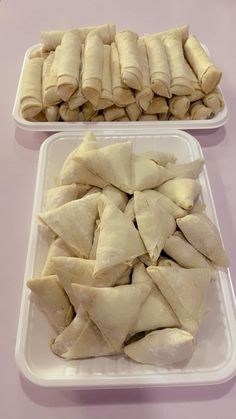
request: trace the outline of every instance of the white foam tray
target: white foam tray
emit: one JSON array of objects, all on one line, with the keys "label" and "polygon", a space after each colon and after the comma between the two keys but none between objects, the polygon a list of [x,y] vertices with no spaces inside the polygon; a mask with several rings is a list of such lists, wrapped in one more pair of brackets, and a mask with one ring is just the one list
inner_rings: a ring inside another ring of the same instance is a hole
[{"label": "white foam tray", "polygon": [[[50,342],[55,335],[45,318],[29,300],[29,291],[25,284],[27,279],[40,273],[46,257],[48,247],[43,238],[38,232],[35,220],[37,215],[42,209],[43,201],[46,189],[55,186],[55,180],[66,156],[79,144],[83,137],[83,133],[60,133],[50,136],[41,147],[39,160],[28,252],[25,273],[15,353],[18,366],[23,375],[32,382],[39,385],[48,387],[93,388],[110,388],[191,385],[214,384],[223,382],[234,376],[236,369],[236,319],[235,300],[229,270],[219,272],[217,280],[211,282],[204,320],[196,339],[196,348],[192,359],[182,367],[159,368],[154,366],[138,364],[124,357],[104,357],[91,359],[67,361],[60,358],[53,354],[50,349]],[[125,132],[115,131],[107,132],[98,129],[93,132],[101,146],[114,142],[132,140],[135,153],[150,150],[173,151],[178,158],[178,162],[187,162],[202,156],[200,145],[194,137],[182,131],[164,130],[149,130],[148,134],[143,129],[134,134],[132,129]],[[205,167],[199,178],[202,188],[202,199],[206,205],[207,214],[218,227],[216,214],[206,169]]]},{"label": "white foam tray", "polygon": [[[217,115],[211,119],[205,120],[195,120],[165,121],[157,121],[155,122],[151,121],[121,122],[123,121],[115,122],[49,122],[32,122],[28,121],[22,117],[20,109],[20,94],[24,67],[31,53],[36,49],[40,47],[40,43],[31,47],[26,51],[23,63],[19,81],[12,114],[16,124],[20,127],[26,130],[53,132],[64,131],[77,131],[81,129],[93,129],[99,126],[99,127],[104,129],[113,128],[114,124],[120,129],[126,128],[130,126],[130,124],[139,128],[154,127],[164,129],[162,128],[184,129],[188,130],[197,129],[214,129],[224,125],[227,121],[229,116],[226,102],[223,110]],[[204,45],[202,46],[208,51]]]}]

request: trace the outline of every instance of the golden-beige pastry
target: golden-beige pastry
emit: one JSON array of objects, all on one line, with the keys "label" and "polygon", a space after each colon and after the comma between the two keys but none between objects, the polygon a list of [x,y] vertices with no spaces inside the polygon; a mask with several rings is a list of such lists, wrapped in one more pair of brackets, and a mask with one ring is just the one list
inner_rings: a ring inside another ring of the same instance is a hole
[{"label": "golden-beige pastry", "polygon": [[67,257],[76,255],[73,252],[60,237],[56,237],[51,243],[51,244],[48,251],[47,258],[44,265],[41,275],[44,276],[54,275],[56,274],[52,258],[54,257],[61,256],[65,256]]},{"label": "golden-beige pastry", "polygon": [[173,97],[169,99],[169,109],[171,114],[180,119],[183,119],[188,111],[190,106],[190,101],[188,97],[189,96],[173,96]]},{"label": "golden-beige pastry", "polygon": [[190,35],[184,44],[185,55],[187,59],[193,70],[197,76],[200,83],[201,88],[206,94],[212,91],[219,83],[221,79],[222,73],[218,67],[214,64],[202,46],[199,41],[194,35]]},{"label": "golden-beige pastry", "polygon": [[171,172],[172,172],[175,178],[189,178],[196,179],[202,170],[203,166],[205,162],[204,158],[199,158],[195,160],[187,163],[179,164],[168,162],[165,167]]},{"label": "golden-beige pastry", "polygon": [[137,40],[138,42],[138,36],[136,33],[129,31],[123,31],[116,34],[115,39],[119,55],[121,68],[121,76],[123,83],[130,87],[139,91],[143,89],[143,84],[141,64],[139,58],[139,54]]},{"label": "golden-beige pastry", "polygon": [[222,95],[219,89],[216,88],[211,92],[206,95],[202,99],[204,105],[211,109],[212,113],[215,115],[217,115],[224,107],[224,100]]},{"label": "golden-beige pastry", "polygon": [[136,102],[140,108],[146,111],[153,97],[153,92],[151,88],[150,75],[148,59],[146,45],[145,46],[145,41],[142,39],[138,39],[138,50],[140,63],[141,67],[143,82],[143,87],[141,91],[137,91],[135,92],[135,96]]},{"label": "golden-beige pastry", "polygon": [[169,109],[169,107],[166,99],[167,98],[154,96],[149,105],[148,106],[147,110],[145,112],[148,114],[160,114],[167,113]]},{"label": "golden-beige pastry", "polygon": [[54,52],[53,50],[44,61],[43,65],[42,76],[42,98],[44,107],[55,105],[61,102],[62,100],[59,95],[57,88],[57,68],[58,62],[59,48]]},{"label": "golden-beige pastry", "polygon": [[127,105],[125,109],[130,121],[136,121],[140,118],[142,111],[137,103],[133,103],[128,105]]},{"label": "golden-beige pastry", "polygon": [[39,114],[43,107],[42,100],[42,71],[44,59],[40,57],[36,57],[31,59],[26,62],[23,73],[22,84],[21,91],[20,104],[21,111],[23,118],[27,119],[32,118]]},{"label": "golden-beige pastry", "polygon": [[101,95],[99,99],[98,103],[95,107],[100,110],[105,109],[112,105],[113,103],[112,87],[111,74],[111,49],[110,45],[104,45],[103,47],[104,51],[103,58],[103,63],[102,82]]},{"label": "golden-beige pastry", "polygon": [[104,109],[103,113],[105,121],[113,121],[120,120],[122,117],[126,116],[126,113],[124,108],[116,106],[117,105],[113,105],[108,108]]},{"label": "golden-beige pastry", "polygon": [[201,187],[199,183],[195,179],[181,178],[176,178],[168,181],[159,186],[158,189],[159,192],[164,194],[180,207],[186,210],[191,210],[194,204],[194,201],[201,192]]},{"label": "golden-beige pastry", "polygon": [[210,107],[205,106],[202,100],[199,100],[192,103],[189,109],[190,117],[191,120],[204,120],[210,118],[212,111]]},{"label": "golden-beige pastry", "polygon": [[145,37],[145,41],[147,49],[147,53],[148,57],[150,74],[151,86],[153,92],[160,96],[163,96],[169,98],[171,97],[171,74],[168,59],[166,52],[165,47],[162,41],[159,37]]},{"label": "golden-beige pastry", "polygon": [[60,119],[59,106],[55,105],[50,105],[52,106],[46,106],[48,107],[44,108],[44,113],[46,118],[48,122],[55,122],[59,120]]}]

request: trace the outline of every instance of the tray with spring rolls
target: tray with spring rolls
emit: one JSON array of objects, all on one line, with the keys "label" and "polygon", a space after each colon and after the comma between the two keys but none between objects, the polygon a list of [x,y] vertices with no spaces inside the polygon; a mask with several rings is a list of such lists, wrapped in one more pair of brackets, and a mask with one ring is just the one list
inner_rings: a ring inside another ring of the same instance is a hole
[{"label": "tray with spring rolls", "polygon": [[[36,223],[36,217],[45,207],[45,195],[48,189],[52,188],[58,184],[58,175],[66,158],[83,140],[84,132],[58,133],[51,136],[41,146],[35,192],[29,243],[15,351],[16,361],[21,373],[30,381],[40,386],[85,389],[172,386],[219,384],[235,376],[236,366],[236,340],[235,331],[236,323],[235,300],[229,269],[218,269],[210,283],[207,296],[203,321],[197,334],[194,339],[194,351],[192,357],[186,361],[175,365],[161,366],[138,363],[122,355],[102,356],[93,358],[68,360],[61,358],[51,351],[51,345],[55,336],[55,332],[41,312],[29,297],[30,292],[26,285],[26,281],[30,278],[40,276],[46,259],[49,246],[48,240]],[[99,147],[130,141],[135,155],[160,152],[174,153],[177,158],[177,163],[185,163],[204,157],[200,145],[194,137],[183,131],[168,129],[151,129],[147,132],[142,127],[138,131],[113,129],[105,131],[97,127],[93,131]],[[197,179],[201,186],[200,201],[205,207],[205,213],[219,229],[215,208],[207,173],[205,166]]]},{"label": "tray with spring rolls", "polygon": [[[193,109],[191,119],[189,115],[182,119],[176,116],[178,113],[178,106],[187,106],[186,103],[181,104],[173,101],[171,105],[168,99],[155,95],[147,109],[150,109],[150,115],[148,110],[144,112],[137,104],[138,96],[136,91],[135,97],[137,103],[130,103],[126,108],[121,106],[112,105],[104,110],[95,111],[92,105],[88,102],[76,109],[69,103],[68,110],[66,102],[62,102],[58,107],[45,107],[36,119],[29,120],[23,117],[21,109],[21,94],[24,69],[29,59],[34,53],[40,49],[40,45],[36,45],[29,48],[26,52],[24,59],[13,110],[13,117],[17,125],[26,130],[45,131],[75,131],[79,129],[88,129],[89,126],[98,126],[105,129],[113,126],[113,122],[119,123],[119,128],[124,128],[129,126],[131,121],[136,127],[143,127],[154,126],[158,128],[171,128],[188,130],[195,129],[213,129],[222,126],[227,122],[228,116],[228,108],[219,85],[218,87],[219,101],[221,109],[216,114],[209,112],[208,116],[201,119],[196,116],[198,111],[201,112],[197,107]],[[179,98],[184,101],[184,96],[171,96],[175,100]],[[160,109],[157,114],[152,113],[155,106]],[[171,107],[176,109],[177,114],[175,115],[170,112]],[[54,111],[58,113],[56,121],[50,120],[54,118]],[[206,105],[203,110],[205,113],[210,108]],[[69,117],[76,120],[67,121],[67,117],[71,114]],[[207,53],[207,48],[201,43]],[[104,48],[110,46],[104,44]],[[189,107],[193,106],[193,101]],[[49,120],[46,119],[46,113]],[[189,100],[185,98],[185,102]]]}]

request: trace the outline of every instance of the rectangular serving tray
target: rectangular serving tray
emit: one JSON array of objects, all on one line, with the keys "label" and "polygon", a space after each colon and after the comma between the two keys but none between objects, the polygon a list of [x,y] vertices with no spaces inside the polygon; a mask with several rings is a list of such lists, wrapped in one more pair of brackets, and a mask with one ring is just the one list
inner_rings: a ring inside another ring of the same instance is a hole
[{"label": "rectangular serving tray", "polygon": [[[66,361],[53,354],[50,348],[50,344],[55,334],[46,319],[30,301],[29,297],[30,293],[26,286],[26,280],[40,273],[47,255],[48,245],[38,229],[36,223],[36,216],[42,209],[46,190],[54,185],[65,157],[81,142],[84,132],[76,133],[58,133],[51,136],[42,144],[40,152],[29,243],[22,297],[15,353],[17,364],[22,374],[30,381],[41,386],[84,389],[109,388],[198,385],[221,383],[235,376],[236,366],[236,319],[235,300],[229,270],[219,271],[216,279],[211,282],[207,300],[205,316],[199,332],[196,338],[196,346],[194,354],[190,361],[182,368],[171,367],[165,368],[140,364],[121,356],[93,358],[81,360]],[[149,129],[147,133],[143,128],[137,132],[117,130],[113,125],[113,130],[107,130],[97,129],[93,131],[99,144],[103,146],[111,143],[131,140],[133,144],[133,149],[135,153],[151,150],[170,151],[176,154],[179,163],[183,163],[203,156],[200,145],[194,137],[182,131]],[[201,199],[206,205],[206,213],[219,228],[206,167],[199,177],[202,188]]]}]

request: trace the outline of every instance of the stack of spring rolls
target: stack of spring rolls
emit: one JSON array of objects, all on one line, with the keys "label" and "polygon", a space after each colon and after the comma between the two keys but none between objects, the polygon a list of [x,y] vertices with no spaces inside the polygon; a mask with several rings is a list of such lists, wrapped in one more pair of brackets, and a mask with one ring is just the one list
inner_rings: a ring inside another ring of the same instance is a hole
[{"label": "stack of spring rolls", "polygon": [[73,122],[78,121],[130,121],[185,120],[209,119],[218,114],[225,107],[222,95],[218,87],[222,74],[220,70],[212,61],[197,38],[189,33],[188,25],[163,32],[140,37],[134,32],[126,30],[117,33],[113,24],[105,24],[99,26],[62,31],[41,32],[41,47],[31,54],[24,68],[20,102],[22,117],[30,121],[48,122],[59,121]]},{"label": "stack of spring rolls", "polygon": [[47,191],[44,207],[39,215],[40,229],[45,238],[50,237],[51,243],[43,269],[27,282],[33,300],[54,328],[54,338],[51,348],[56,355],[66,359],[77,359],[113,355],[124,355],[140,363],[163,366],[189,360],[193,354],[195,338],[204,317],[206,297],[210,282],[217,267],[226,268],[229,264],[218,230],[204,212],[204,206],[198,199],[201,192],[201,186],[197,179],[205,162],[202,158],[182,164],[176,163],[176,156],[171,153],[152,151],[138,155],[133,153],[131,141],[110,144],[101,148],[92,133],[87,131],[82,143],[68,155],[59,173],[57,185]]}]

